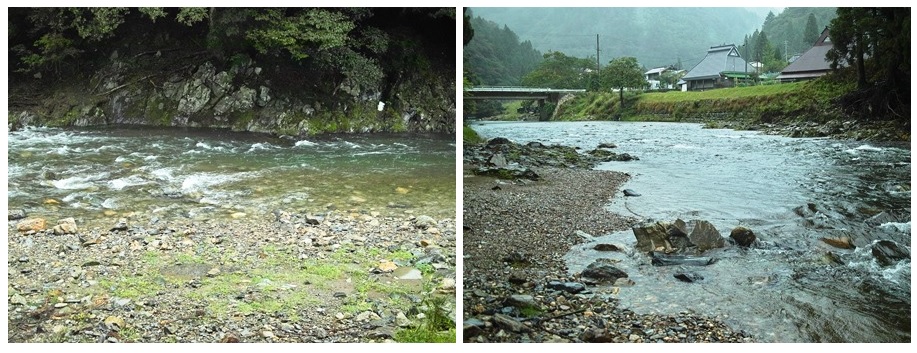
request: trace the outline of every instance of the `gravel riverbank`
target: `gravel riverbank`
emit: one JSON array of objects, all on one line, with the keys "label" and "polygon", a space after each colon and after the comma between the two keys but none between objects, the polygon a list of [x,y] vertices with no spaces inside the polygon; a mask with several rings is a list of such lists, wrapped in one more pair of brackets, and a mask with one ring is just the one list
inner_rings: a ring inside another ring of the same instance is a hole
[{"label": "gravel riverbank", "polygon": [[139,214],[124,215],[109,228],[73,229],[66,226],[53,230],[50,220],[45,230],[20,230],[16,228],[33,217],[9,222],[8,342],[378,342],[398,340],[402,333],[424,323],[427,313],[437,311],[455,318],[455,220],[423,216],[387,217],[375,213],[334,211],[316,216],[276,210],[273,215],[256,218],[195,221],[184,219],[162,220]]},{"label": "gravel riverbank", "polygon": [[[613,214],[602,208],[614,197],[622,197],[619,187],[628,178],[627,174],[587,169],[527,166],[539,176],[538,181],[526,180],[506,181],[475,175],[478,165],[466,164],[464,181],[463,278],[464,342],[749,342],[754,340],[743,332],[735,332],[719,320],[685,312],[675,316],[638,314],[621,307],[613,293],[594,292],[576,275],[568,274],[562,258],[572,246],[585,241],[585,237],[628,229],[636,220],[629,217]],[[465,157],[469,163],[482,158],[468,158],[492,151],[494,146],[466,146]]]}]

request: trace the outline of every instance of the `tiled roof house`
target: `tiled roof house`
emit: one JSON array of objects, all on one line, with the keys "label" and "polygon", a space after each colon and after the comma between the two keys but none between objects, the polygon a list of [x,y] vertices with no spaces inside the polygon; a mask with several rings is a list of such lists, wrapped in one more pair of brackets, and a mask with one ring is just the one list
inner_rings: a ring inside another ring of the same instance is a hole
[{"label": "tiled roof house", "polygon": [[745,61],[739,54],[737,47],[733,44],[716,46],[709,49],[704,59],[688,72],[682,79],[686,82],[687,90],[700,90],[734,86],[735,78],[748,78],[753,69],[749,66],[747,66]]},{"label": "tiled roof house", "polygon": [[826,53],[832,48],[832,44],[830,40],[827,26],[811,48],[785,68],[777,78],[782,81],[790,81],[810,79],[818,77],[827,73],[831,70],[830,66],[831,62],[825,59]]}]

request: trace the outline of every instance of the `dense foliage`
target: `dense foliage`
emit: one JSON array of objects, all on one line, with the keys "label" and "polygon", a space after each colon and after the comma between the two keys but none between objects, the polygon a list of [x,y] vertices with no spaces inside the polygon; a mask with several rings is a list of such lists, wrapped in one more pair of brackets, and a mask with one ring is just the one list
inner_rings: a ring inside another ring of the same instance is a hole
[{"label": "dense foliage", "polygon": [[835,68],[848,65],[856,69],[858,91],[842,98],[843,107],[850,112],[858,114],[867,119],[891,118],[909,124],[910,76],[910,8],[838,8],[836,17],[831,23],[830,32],[833,48],[828,52],[827,57]]},{"label": "dense foliage", "polygon": [[[454,30],[455,9],[425,8],[188,8],[11,8],[9,16],[9,72],[29,76],[45,74],[60,76],[77,74],[96,61],[108,59],[108,54],[118,50],[135,55],[177,50],[203,52],[207,59],[227,61],[246,56],[303,71],[303,75],[332,88],[344,85],[352,88],[385,86],[385,95],[403,79],[406,71],[417,72],[437,65],[454,67],[454,47],[451,41],[443,41],[440,37]],[[141,36],[145,39],[139,42],[135,39]]]},{"label": "dense foliage", "polygon": [[530,41],[521,41],[514,31],[505,25],[501,27],[497,24],[479,17],[469,19],[473,34],[473,38],[466,44],[463,54],[465,70],[473,73],[477,80],[479,85],[504,86],[520,85],[523,76],[534,69],[542,59],[541,53],[534,49]]},{"label": "dense foliage", "polygon": [[525,75],[522,80],[523,85],[531,87],[538,87],[560,89],[588,89],[592,87],[596,70],[596,62],[594,58],[579,58],[565,55],[564,53],[555,51],[544,54],[544,60],[540,63],[536,69]]},{"label": "dense foliage", "polygon": [[603,63],[614,57],[632,56],[647,67],[676,66],[679,59],[684,63],[684,69],[689,69],[702,60],[709,47],[729,43],[739,44],[744,35],[759,25],[763,16],[744,8],[624,8],[620,7],[598,8],[517,8],[472,8],[476,15],[513,29],[521,39],[531,41],[534,48],[543,52],[557,51],[569,56],[585,58],[596,55],[596,34],[599,35],[600,52],[597,59]]},{"label": "dense foliage", "polygon": [[622,107],[625,105],[623,93],[625,89],[641,89],[645,87],[647,83],[643,75],[643,71],[634,57],[621,57],[613,60],[600,71],[600,85],[604,90],[618,90]]}]

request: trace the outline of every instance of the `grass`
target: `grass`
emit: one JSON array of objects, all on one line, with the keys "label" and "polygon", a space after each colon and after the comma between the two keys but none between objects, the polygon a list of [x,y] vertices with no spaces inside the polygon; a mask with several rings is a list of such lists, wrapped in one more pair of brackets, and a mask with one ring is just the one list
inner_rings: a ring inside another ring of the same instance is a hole
[{"label": "grass", "polygon": [[444,309],[445,299],[442,297],[432,297],[425,300],[423,304],[425,308],[424,313],[424,318],[414,327],[400,330],[395,333],[394,337],[397,342],[406,343],[452,343],[456,342],[456,332],[453,321],[448,317],[448,311]]},{"label": "grass", "polygon": [[764,96],[791,93],[799,90],[802,83],[787,83],[783,84],[765,85],[742,87],[737,87],[717,89],[702,91],[689,91],[685,92],[679,91],[660,92],[646,93],[641,95],[640,100],[641,103],[683,102],[690,101],[718,99],[729,99]]},{"label": "grass", "polygon": [[463,125],[463,133],[462,137],[463,143],[468,144],[475,144],[484,142],[484,139],[479,136],[476,131],[467,125]]}]

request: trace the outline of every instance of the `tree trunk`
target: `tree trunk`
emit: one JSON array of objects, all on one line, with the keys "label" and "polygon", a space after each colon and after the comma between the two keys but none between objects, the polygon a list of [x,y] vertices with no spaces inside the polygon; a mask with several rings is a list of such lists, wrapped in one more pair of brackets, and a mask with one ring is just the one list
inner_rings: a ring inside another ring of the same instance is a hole
[{"label": "tree trunk", "polygon": [[621,109],[623,110],[625,104],[623,96],[623,89],[625,88],[621,87],[623,88],[619,88],[619,93],[621,105]]},{"label": "tree trunk", "polygon": [[866,77],[865,60],[863,46],[867,45],[866,44],[863,38],[862,33],[857,33],[855,45],[856,64],[857,70],[858,82],[858,89],[863,89],[867,87],[868,83]]}]

